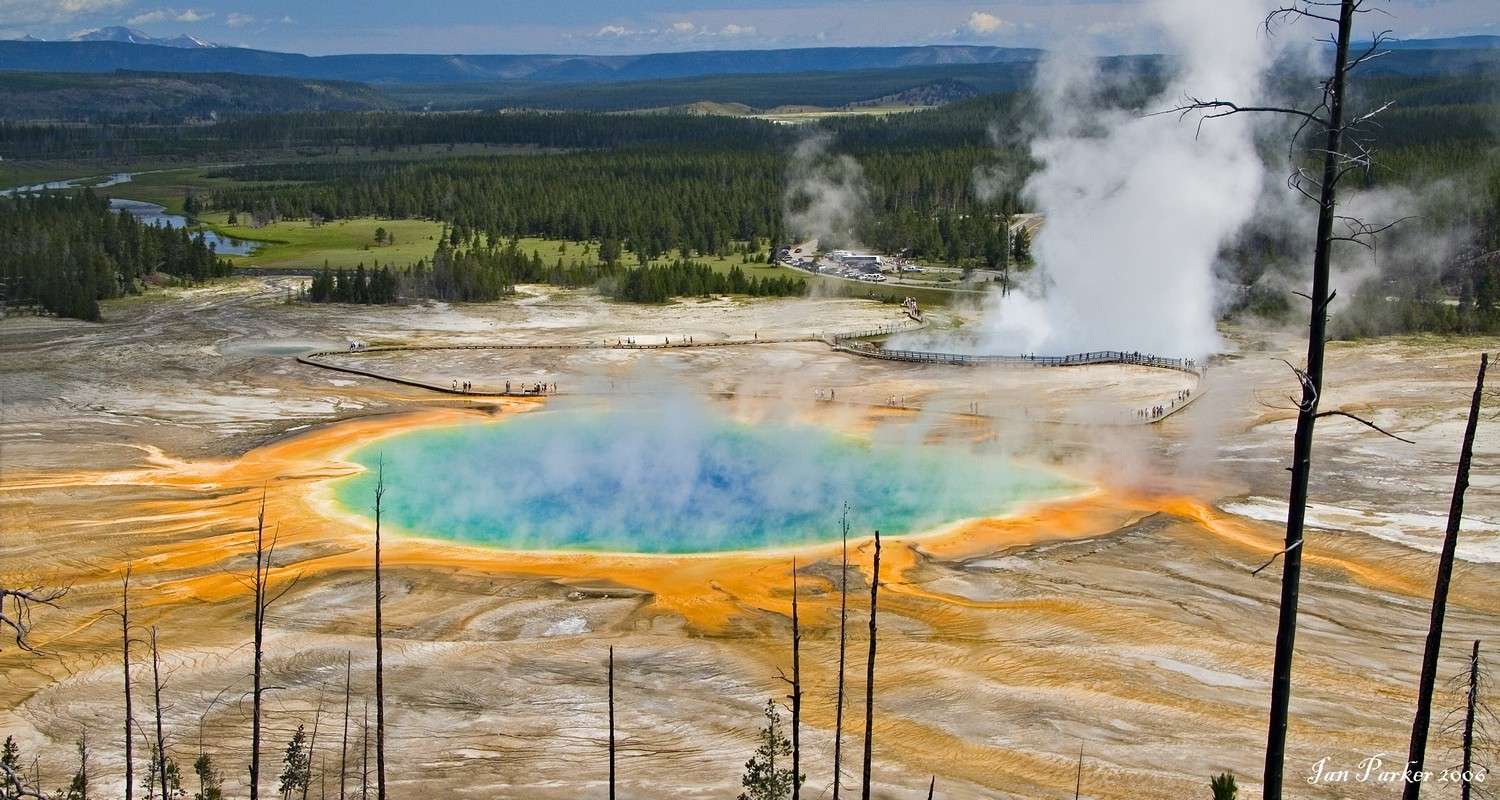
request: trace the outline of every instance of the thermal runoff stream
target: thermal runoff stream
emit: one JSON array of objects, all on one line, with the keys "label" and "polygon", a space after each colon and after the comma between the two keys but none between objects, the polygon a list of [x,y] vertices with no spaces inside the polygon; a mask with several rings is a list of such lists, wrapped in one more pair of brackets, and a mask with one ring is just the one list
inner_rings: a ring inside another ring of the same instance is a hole
[{"label": "thermal runoff stream", "polygon": [[1005,514],[1021,502],[1057,496],[1079,488],[1056,475],[1019,466],[1005,458],[950,446],[874,444],[815,426],[735,422],[698,409],[680,408],[669,411],[565,411],[522,414],[507,421],[413,431],[369,444],[351,455],[367,470],[337,483],[335,495],[344,508],[367,515],[372,511],[377,464],[383,459],[386,485],[382,520],[407,533],[518,550],[578,550],[669,554],[749,550],[837,541],[842,504],[848,500],[856,536],[875,528],[892,535],[920,532],[963,519]]}]

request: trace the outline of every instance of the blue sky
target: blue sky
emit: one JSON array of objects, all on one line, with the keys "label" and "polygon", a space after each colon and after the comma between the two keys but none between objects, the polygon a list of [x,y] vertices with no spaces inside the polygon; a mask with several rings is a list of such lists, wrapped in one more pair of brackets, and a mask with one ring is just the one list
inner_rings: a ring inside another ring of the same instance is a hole
[{"label": "blue sky", "polygon": [[[316,54],[355,52],[495,53],[507,52],[630,53],[687,50],[907,44],[991,44],[1013,46],[1047,46],[1065,38],[1100,52],[1149,51],[1155,47],[1139,0],[1027,0],[1016,2],[936,2],[932,0],[620,0],[605,2],[566,0],[315,0],[0,0],[0,36],[35,35],[54,40],[106,25],[127,25],[156,36],[188,34],[219,43]],[[1392,17],[1370,21],[1408,38],[1465,34],[1500,34],[1500,0],[1391,0],[1383,5]]]}]

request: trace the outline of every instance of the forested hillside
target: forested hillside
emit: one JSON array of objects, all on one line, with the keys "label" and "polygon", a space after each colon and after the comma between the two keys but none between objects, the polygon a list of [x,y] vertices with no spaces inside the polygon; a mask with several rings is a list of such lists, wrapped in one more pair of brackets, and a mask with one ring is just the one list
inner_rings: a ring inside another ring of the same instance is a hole
[{"label": "forested hillside", "polygon": [[395,102],[377,90],[361,83],[281,79],[219,73],[194,75],[121,71],[107,74],[34,73],[0,73],[0,119],[11,121],[34,120],[66,122],[104,122],[177,123],[187,119],[206,120],[214,116],[293,111],[369,111],[395,108]]},{"label": "forested hillside", "polygon": [[89,320],[99,319],[99,300],[139,292],[144,281],[157,273],[193,283],[229,274],[229,267],[202,241],[185,230],[143,225],[129,214],[111,212],[107,201],[87,191],[77,196],[44,195],[39,197],[0,198],[0,280],[4,285],[5,303],[9,308],[34,306],[49,313]]}]

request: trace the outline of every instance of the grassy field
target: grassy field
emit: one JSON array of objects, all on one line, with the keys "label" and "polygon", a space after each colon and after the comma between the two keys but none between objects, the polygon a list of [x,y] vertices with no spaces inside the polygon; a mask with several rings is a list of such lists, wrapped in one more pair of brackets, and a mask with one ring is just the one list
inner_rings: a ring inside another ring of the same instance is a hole
[{"label": "grassy field", "polygon": [[[304,220],[285,221],[257,228],[246,225],[228,225],[226,213],[202,215],[199,220],[220,234],[234,238],[266,242],[264,246],[249,256],[226,256],[235,266],[278,268],[303,267],[320,267],[325,263],[334,268],[352,268],[362,263],[368,267],[376,262],[404,267],[422,258],[430,259],[443,228],[441,223],[425,220],[390,220],[367,218],[334,221],[315,226]],[[383,227],[394,239],[395,244],[375,245],[375,230]]]},{"label": "grassy field", "polygon": [[[321,267],[325,262],[333,268],[352,268],[362,263],[368,267],[376,262],[404,267],[432,255],[443,227],[439,222],[423,220],[388,220],[367,218],[330,222],[316,227],[305,221],[288,221],[257,228],[242,225],[230,226],[225,214],[207,214],[200,220],[222,235],[268,243],[250,256],[227,256],[236,267],[287,268]],[[721,257],[709,255],[693,259],[723,273],[737,266],[753,277],[788,277],[811,282],[819,294],[897,301],[909,295],[928,305],[943,305],[960,296],[977,296],[976,292],[862,283],[816,276],[780,265],[744,263],[741,254]],[[597,244],[528,237],[518,240],[521,251],[538,254],[549,265],[561,258],[564,263],[592,263],[597,257]],[[374,231],[382,226],[395,237],[395,245],[374,245]],[[628,251],[621,260],[630,267],[638,262]],[[651,262],[655,265],[670,263],[672,255]]]}]

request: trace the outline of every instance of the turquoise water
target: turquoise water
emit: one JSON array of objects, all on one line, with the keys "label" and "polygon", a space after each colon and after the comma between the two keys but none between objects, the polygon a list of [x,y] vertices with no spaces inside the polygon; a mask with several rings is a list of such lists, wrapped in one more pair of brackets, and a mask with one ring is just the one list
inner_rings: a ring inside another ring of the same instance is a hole
[{"label": "turquoise water", "polygon": [[1019,502],[1060,494],[1077,488],[1053,475],[1021,468],[1004,459],[949,447],[874,445],[814,426],[739,424],[691,407],[647,412],[551,412],[523,414],[505,422],[416,431],[370,444],[352,456],[370,470],[340,481],[334,490],[339,503],[358,513],[371,514],[376,465],[383,457],[386,479],[383,519],[410,533],[515,550],[577,550],[654,553],[718,552],[837,541],[840,504],[850,502],[853,533],[911,534],[961,519],[1005,513]]}]

